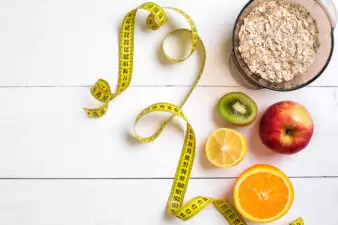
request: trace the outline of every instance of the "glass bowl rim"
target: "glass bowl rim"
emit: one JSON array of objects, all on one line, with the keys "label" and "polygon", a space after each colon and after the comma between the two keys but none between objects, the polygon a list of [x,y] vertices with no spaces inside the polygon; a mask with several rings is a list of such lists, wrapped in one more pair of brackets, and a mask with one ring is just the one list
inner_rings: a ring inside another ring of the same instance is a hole
[{"label": "glass bowl rim", "polygon": [[[262,88],[271,89],[269,90],[284,92],[297,90],[310,84],[316,80],[326,69],[330,62],[333,55],[333,51],[335,46],[334,37],[334,28],[331,28],[331,35],[332,44],[330,54],[325,64],[321,70],[314,77],[308,81],[298,85],[291,88],[276,88],[267,86],[257,82],[255,79],[253,79],[248,75],[241,69],[247,78],[256,85]],[[239,64],[238,60],[235,53],[235,30],[241,16],[246,8],[252,4],[255,0],[249,0],[241,10],[236,19],[234,25],[232,35],[232,54],[231,54],[234,59]]]}]

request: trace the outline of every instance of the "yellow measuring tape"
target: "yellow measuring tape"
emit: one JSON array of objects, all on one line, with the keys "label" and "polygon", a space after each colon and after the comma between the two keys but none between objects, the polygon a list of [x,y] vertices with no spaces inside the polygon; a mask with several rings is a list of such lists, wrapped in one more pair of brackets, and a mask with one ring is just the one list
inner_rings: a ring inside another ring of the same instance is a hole
[{"label": "yellow measuring tape", "polygon": [[[158,103],[148,107],[138,114],[135,123],[135,127],[141,118],[147,114],[155,112],[167,112],[182,119],[186,122],[186,132],[183,146],[170,194],[167,208],[169,213],[183,220],[188,220],[199,212],[208,205],[212,203],[217,209],[231,225],[246,225],[246,224],[237,213],[229,204],[229,203],[223,200],[219,200],[208,197],[199,196],[194,198],[184,205],[182,206],[185,194],[188,184],[194,160],[196,143],[195,134],[193,129],[180,107],[177,106],[170,103]],[[150,142],[159,135],[163,128],[163,124],[160,129],[155,132],[155,134],[150,137],[140,137],[135,130],[135,137],[142,142]]]},{"label": "yellow measuring tape", "polygon": [[[181,108],[190,96],[202,76],[206,61],[206,52],[204,44],[198,35],[196,27],[192,19],[186,13],[179,9],[170,7],[161,8],[158,4],[147,2],[128,13],[125,17],[120,28],[119,51],[119,73],[117,89],[116,93],[112,93],[109,85],[107,81],[100,79],[95,83],[91,89],[91,93],[94,98],[103,103],[102,107],[91,109],[85,108],[88,118],[97,118],[103,116],[107,111],[109,102],[128,88],[131,81],[133,68],[134,36],[135,17],[137,10],[142,9],[146,10],[150,12],[146,22],[148,27],[153,30],[157,30],[166,22],[167,18],[164,9],[172,10],[182,15],[189,23],[191,29],[177,29],[171,32],[163,39],[162,46],[164,53],[168,60],[174,63],[183,62],[193,54],[199,42],[201,46],[203,57],[201,68],[191,88],[179,106],[169,103],[157,103],[150,106],[143,110],[137,115],[134,126],[135,137],[140,141],[145,143],[154,141],[161,133],[167,124],[176,116],[182,119],[186,122],[186,132],[183,146],[167,205],[168,212],[173,215],[182,220],[188,220],[198,213],[209,204],[213,204],[230,225],[246,225],[246,223],[227,201],[215,199],[210,197],[199,196],[192,199],[183,205],[184,198],[190,177],[195,154],[196,142],[194,130],[188,121]],[[185,57],[177,59],[169,56],[164,50],[164,43],[167,37],[176,32],[189,32],[192,37],[192,46],[190,52]],[[158,128],[154,134],[148,137],[143,137],[137,134],[136,126],[142,117],[153,112],[166,112],[172,115]],[[291,225],[301,225],[304,223],[295,223],[295,220]]]},{"label": "yellow measuring tape", "polygon": [[[134,45],[134,34],[135,18],[137,10],[142,9],[146,10],[150,12],[146,22],[147,26],[152,30],[156,30],[162,26],[166,21],[167,17],[163,8],[156,4],[151,2],[147,2],[128,13],[125,17],[120,28],[119,51],[119,73],[116,93],[112,93],[109,84],[104,79],[100,79],[95,83],[91,89],[91,95],[103,104],[100,108],[90,109],[86,108],[84,109],[89,118],[95,118],[103,116],[107,111],[109,102],[128,88],[131,81],[133,69]],[[197,47],[199,39],[203,49],[203,64],[190,90],[180,105],[181,108],[190,96],[193,90],[196,86],[203,72],[206,58],[205,48],[203,43],[198,36],[196,27],[193,21],[188,14],[179,9],[170,7],[166,7],[166,9],[172,10],[184,16],[188,22],[191,29],[177,29],[169,33],[162,41],[162,48],[165,55],[168,60],[174,63],[182,62],[189,58],[193,54]],[[164,43],[167,37],[178,32],[189,32],[192,36],[192,48],[187,56],[178,59],[170,57],[164,50]],[[166,124],[172,119],[170,118]]]},{"label": "yellow measuring tape", "polygon": [[304,222],[302,218],[299,218],[297,219],[291,223],[289,224],[292,225],[304,225]]}]

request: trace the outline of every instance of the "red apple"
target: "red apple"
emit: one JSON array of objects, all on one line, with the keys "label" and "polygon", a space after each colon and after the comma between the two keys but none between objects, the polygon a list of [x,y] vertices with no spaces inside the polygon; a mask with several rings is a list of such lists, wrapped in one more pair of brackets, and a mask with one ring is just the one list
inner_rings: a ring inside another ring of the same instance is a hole
[{"label": "red apple", "polygon": [[259,133],[261,139],[264,145],[270,149],[278,153],[285,154],[293,154],[298,152],[305,148],[309,143],[312,137],[314,129],[313,121],[309,113],[304,106],[295,102],[289,101],[283,101],[274,104],[267,109],[264,114],[260,122]]}]

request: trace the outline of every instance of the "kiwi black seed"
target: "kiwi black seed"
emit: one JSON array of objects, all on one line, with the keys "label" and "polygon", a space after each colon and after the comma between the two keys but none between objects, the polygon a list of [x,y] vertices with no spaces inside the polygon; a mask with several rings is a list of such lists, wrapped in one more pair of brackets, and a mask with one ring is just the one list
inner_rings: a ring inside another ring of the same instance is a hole
[{"label": "kiwi black seed", "polygon": [[247,95],[243,93],[239,92],[232,92],[225,95],[219,100],[218,105],[218,111],[223,119],[232,124],[244,126],[244,125],[248,125],[252,123],[256,118],[257,112],[257,106],[255,102]]}]

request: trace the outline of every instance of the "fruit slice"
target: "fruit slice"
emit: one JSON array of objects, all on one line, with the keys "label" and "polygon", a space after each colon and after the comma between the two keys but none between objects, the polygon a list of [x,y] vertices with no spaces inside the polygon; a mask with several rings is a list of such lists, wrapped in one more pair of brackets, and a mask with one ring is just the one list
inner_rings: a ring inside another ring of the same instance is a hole
[{"label": "fruit slice", "polygon": [[218,167],[225,168],[231,167],[236,165],[242,161],[247,151],[247,144],[245,139],[242,134],[234,130],[225,128],[221,128],[213,132],[208,138],[206,145],[206,154],[209,161],[214,165]]},{"label": "fruit slice", "polygon": [[242,126],[251,124],[255,119],[257,114],[257,106],[255,102],[247,95],[243,93],[239,92],[232,92],[225,95],[219,100],[218,105],[218,110],[223,119],[229,122],[230,123],[237,125],[242,125]]},{"label": "fruit slice", "polygon": [[240,176],[236,182],[234,190],[234,201],[237,209],[240,214],[247,219],[253,222],[260,223],[266,223],[274,221],[285,215],[292,205],[294,197],[294,190],[291,182],[285,174],[277,168],[269,165],[256,165],[247,170]]}]

